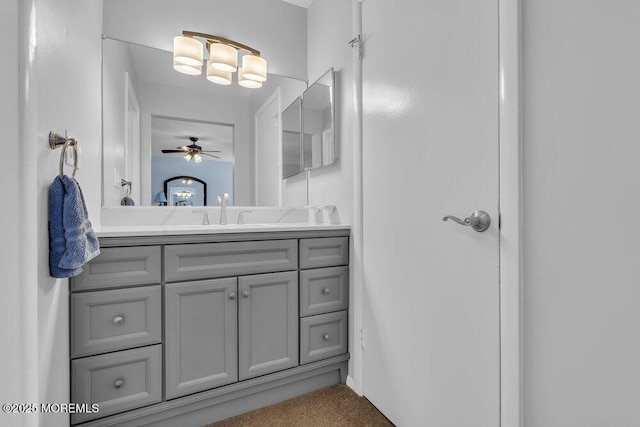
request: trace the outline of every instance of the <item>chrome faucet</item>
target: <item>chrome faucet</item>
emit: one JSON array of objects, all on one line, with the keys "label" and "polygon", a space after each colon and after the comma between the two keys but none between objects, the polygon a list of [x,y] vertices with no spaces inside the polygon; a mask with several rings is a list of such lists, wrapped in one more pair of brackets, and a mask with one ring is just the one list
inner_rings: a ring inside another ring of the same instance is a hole
[{"label": "chrome faucet", "polygon": [[217,196],[217,204],[221,207],[220,218],[219,224],[224,225],[228,224],[227,223],[226,208],[226,204],[230,199],[230,198],[229,194],[225,193],[221,196]]},{"label": "chrome faucet", "polygon": [[239,212],[237,223],[238,224],[243,225],[241,224],[245,224],[244,218],[244,214],[252,213],[252,211],[250,210],[247,210]]},{"label": "chrome faucet", "polygon": [[194,213],[204,213],[202,225],[210,225],[209,217],[207,212],[203,210],[195,210],[191,212]]}]

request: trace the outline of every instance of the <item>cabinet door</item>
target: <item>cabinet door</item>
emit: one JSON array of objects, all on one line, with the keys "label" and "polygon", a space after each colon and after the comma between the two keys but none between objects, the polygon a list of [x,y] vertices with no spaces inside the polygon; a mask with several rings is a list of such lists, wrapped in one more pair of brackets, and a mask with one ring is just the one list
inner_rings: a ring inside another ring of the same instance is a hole
[{"label": "cabinet door", "polygon": [[246,379],[293,367],[298,365],[298,281],[297,272],[286,272],[242,277],[238,278],[239,304],[239,375],[240,381]]},{"label": "cabinet door", "polygon": [[167,284],[165,291],[165,352],[166,356],[165,371],[166,398],[169,399],[235,382],[237,381],[237,278],[229,278],[185,283]]}]

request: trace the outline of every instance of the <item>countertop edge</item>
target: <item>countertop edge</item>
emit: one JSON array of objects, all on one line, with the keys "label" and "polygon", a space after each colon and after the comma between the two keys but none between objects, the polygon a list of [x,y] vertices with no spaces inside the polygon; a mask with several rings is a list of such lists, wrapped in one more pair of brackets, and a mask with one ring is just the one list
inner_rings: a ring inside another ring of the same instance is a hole
[{"label": "countertop edge", "polygon": [[350,225],[340,224],[306,224],[292,223],[290,224],[264,224],[252,226],[251,224],[246,224],[240,227],[234,225],[224,226],[170,226],[166,225],[156,226],[108,226],[96,227],[94,231],[98,239],[128,237],[186,236],[195,235],[234,235],[262,233],[319,231],[350,230]]}]

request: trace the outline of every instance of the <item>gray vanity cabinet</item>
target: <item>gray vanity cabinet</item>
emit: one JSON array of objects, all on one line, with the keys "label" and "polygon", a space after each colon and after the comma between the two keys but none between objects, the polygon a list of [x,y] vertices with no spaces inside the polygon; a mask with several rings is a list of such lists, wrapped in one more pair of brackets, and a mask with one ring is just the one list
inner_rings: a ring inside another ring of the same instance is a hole
[{"label": "gray vanity cabinet", "polygon": [[298,280],[297,271],[241,277],[239,277],[238,287],[240,296],[239,303],[239,378],[243,380],[292,367],[298,366]]},{"label": "gray vanity cabinet", "polygon": [[237,357],[237,278],[222,279],[170,284],[165,286],[165,382],[166,398],[170,399],[238,381]]},{"label": "gray vanity cabinet", "polygon": [[348,266],[348,238],[344,237],[301,239],[300,247],[300,364],[306,364],[321,360],[347,352],[347,320],[349,271]]},{"label": "gray vanity cabinet", "polygon": [[167,284],[165,290],[165,368],[166,398],[170,399],[293,367],[298,365],[298,283],[296,271],[232,278]]},{"label": "gray vanity cabinet", "polygon": [[348,361],[347,334],[349,284],[349,229],[190,235],[100,238],[101,254],[84,267],[84,272],[70,281],[71,402],[88,405],[100,404],[99,412],[71,414],[71,424],[75,427],[204,425],[254,408],[345,381]]}]

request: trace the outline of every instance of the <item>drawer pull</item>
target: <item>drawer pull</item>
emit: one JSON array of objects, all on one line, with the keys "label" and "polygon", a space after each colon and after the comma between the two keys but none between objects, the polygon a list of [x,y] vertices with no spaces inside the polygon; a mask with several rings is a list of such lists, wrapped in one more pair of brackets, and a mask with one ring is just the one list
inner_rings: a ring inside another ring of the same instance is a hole
[{"label": "drawer pull", "polygon": [[116,379],[113,384],[114,388],[119,389],[124,385],[124,380],[122,379]]},{"label": "drawer pull", "polygon": [[243,291],[242,295],[244,298],[248,298],[249,296],[249,292],[247,291]]},{"label": "drawer pull", "polygon": [[231,300],[235,300],[236,298],[236,294],[234,293],[230,293],[228,297],[230,301]]},{"label": "drawer pull", "polygon": [[330,337],[329,338],[329,334],[325,334],[324,333],[323,338],[325,341],[329,341]]},{"label": "drawer pull", "polygon": [[116,326],[121,326],[123,323],[124,325],[124,316],[122,316],[121,315],[113,318],[112,323]]},{"label": "drawer pull", "polygon": [[324,295],[328,295],[330,293],[330,289],[328,288],[324,288],[322,292]]}]

